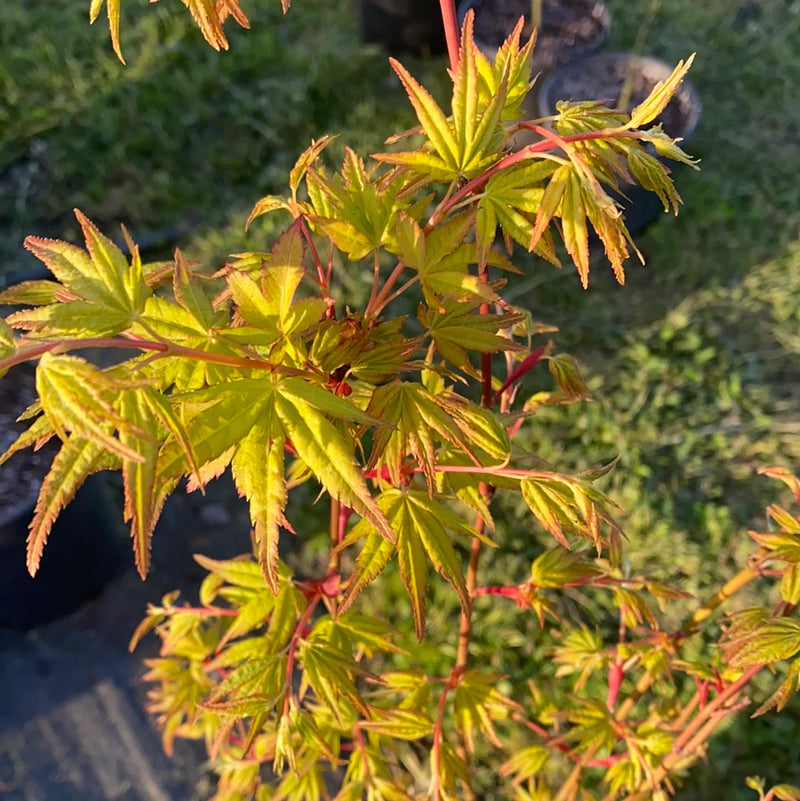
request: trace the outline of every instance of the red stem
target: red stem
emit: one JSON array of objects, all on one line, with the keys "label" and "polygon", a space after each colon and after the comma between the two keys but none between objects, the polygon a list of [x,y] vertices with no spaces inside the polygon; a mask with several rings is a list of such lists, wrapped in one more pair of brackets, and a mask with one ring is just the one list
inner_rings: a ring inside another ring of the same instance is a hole
[{"label": "red stem", "polygon": [[446,682],[440,695],[437,707],[437,717],[434,729],[431,756],[431,795],[434,801],[440,801],[440,757],[445,708],[448,692],[456,687],[463,671],[461,668],[455,667],[451,672],[450,676]]},{"label": "red stem", "polygon": [[226,616],[233,617],[238,616],[240,610],[226,608],[214,607],[204,607],[179,606],[171,608],[169,614],[190,613],[200,617],[209,617]]},{"label": "red stem", "polygon": [[327,292],[329,275],[327,275],[315,244],[303,216],[297,218],[296,222],[310,250],[317,272],[318,280],[321,287]]},{"label": "red stem", "polygon": [[511,586],[493,586],[477,587],[474,591],[474,596],[498,596],[516,599],[519,595],[520,589],[518,585]]},{"label": "red stem", "polygon": [[[574,753],[566,743],[551,736],[548,731],[541,726],[525,718],[521,715],[514,715],[513,719],[520,723],[540,737],[548,747],[554,748],[562,752],[575,762],[580,762],[581,758],[577,753]],[[584,767],[609,767],[625,758],[627,754],[615,754],[604,758],[595,759],[586,763]]]},{"label": "red stem", "polygon": [[540,346],[526,357],[520,364],[508,377],[497,392],[494,393],[493,400],[497,401],[504,392],[540,361],[546,350],[546,346]]},{"label": "red stem", "polygon": [[458,67],[459,59],[459,28],[455,4],[454,0],[440,0],[440,6],[451,70],[455,74]]},{"label": "red stem", "polygon": [[[505,157],[468,182],[449,198],[442,202],[432,215],[425,227],[425,231],[430,231],[439,223],[441,219],[463,200],[480,189],[492,176],[539,153],[546,152],[560,147],[565,143],[602,139],[625,138],[641,138],[641,133],[634,131],[611,129],[587,132],[559,138],[559,142],[546,139],[529,145],[516,152]],[[539,127],[532,123],[520,123],[519,126],[534,130]]]},{"label": "red stem", "polygon": [[381,289],[373,299],[367,305],[365,312],[365,317],[376,316],[377,313],[373,306],[380,310],[384,307],[386,300],[402,272],[406,268],[402,262],[398,262],[391,274],[389,276]]},{"label": "red stem", "polygon": [[[213,353],[169,343],[157,342],[134,337],[123,336],[110,338],[101,338],[67,339],[46,343],[29,348],[25,348],[12,355],[0,360],[0,370],[37,358],[46,353],[58,350],[64,351],[87,348],[107,348],[130,349],[159,352],[167,355],[182,356],[207,362],[241,367],[284,371],[284,369],[260,357],[244,358],[223,354]],[[303,375],[302,371],[292,370],[292,374]]]},{"label": "red stem", "polygon": [[319,595],[309,602],[308,606],[301,616],[296,625],[289,644],[287,653],[286,676],[284,687],[284,700],[283,715],[288,714],[292,692],[292,684],[294,663],[297,646],[306,628],[306,626],[320,599]]}]

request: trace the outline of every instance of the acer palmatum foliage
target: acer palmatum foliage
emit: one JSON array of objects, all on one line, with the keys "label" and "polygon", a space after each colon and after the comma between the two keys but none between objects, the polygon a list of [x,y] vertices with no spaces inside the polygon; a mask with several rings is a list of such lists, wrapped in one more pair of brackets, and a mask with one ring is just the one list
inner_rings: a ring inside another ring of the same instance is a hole
[{"label": "acer palmatum foliage", "polygon": [[[288,196],[260,199],[251,216],[282,214],[283,231],[264,252],[239,254],[214,276],[176,251],[172,265],[143,263],[133,242],[130,259],[78,211],[86,248],[29,236],[25,245],[50,268],[54,278],[11,287],[0,300],[24,307],[0,322],[0,372],[36,360],[39,403],[29,411],[30,426],[3,458],[49,439],[62,443],[39,496],[29,540],[28,567],[35,574],[53,521],[86,477],[100,470],[121,470],[137,568],[148,570],[151,535],[166,499],[185,479],[196,490],[229,469],[253,519],[253,555],[222,562],[197,556],[207,573],[197,607],[179,603],[176,592],[150,608],[132,643],[153,628],[162,641],[161,656],[149,662],[150,706],[163,728],[167,751],[176,737],[203,738],[220,779],[216,799],[383,799],[500,797],[534,799],[664,799],[722,721],[748,703],[749,681],[768,664],[789,660],[789,676],[757,712],[784,705],[797,686],[800,625],[790,616],[800,596],[800,521],[784,508],[770,508],[774,531],[753,534],[758,548],[742,571],[671,631],[659,627],[659,606],[685,597],[681,590],[625,571],[619,509],[597,486],[613,464],[569,476],[542,465],[514,441],[539,406],[588,400],[575,360],[556,351],[549,328],[503,298],[517,271],[511,253],[516,244],[558,265],[560,239],[585,288],[589,278],[589,231],[593,229],[620,284],[633,244],[611,191],[634,179],[676,211],[679,201],[662,158],[692,162],[658,127],[650,127],[688,70],[691,58],[629,115],[594,103],[563,103],[552,120],[519,120],[521,102],[528,90],[531,43],[521,44],[518,26],[491,64],[474,46],[469,14],[458,42],[450,3],[443,3],[453,82],[447,111],[398,62],[391,62],[418,116],[419,127],[366,161],[349,149],[336,171],[324,163],[329,136],[311,144],[290,174]],[[473,637],[476,598],[526,610],[546,629],[545,654],[525,675],[500,676]],[[279,533],[292,528],[289,499],[306,482],[327,500],[330,523],[327,568],[316,576],[298,575],[280,558]],[[501,585],[482,584],[480,565],[505,545],[492,511],[504,494],[521,498],[531,514],[525,526],[550,538],[548,546]],[[780,604],[770,609],[743,609],[698,645],[709,618],[741,588],[763,577],[779,579]],[[238,2],[186,1],[208,42],[226,48],[222,24],[227,15],[248,24]],[[452,627],[433,634],[443,652],[418,647],[443,578],[458,607]],[[363,308],[353,308],[337,283],[335,267],[372,273],[371,295]],[[71,352],[89,347],[125,350],[129,358],[104,369]],[[574,612],[589,599],[617,619],[601,628]],[[553,386],[532,394],[523,390],[525,374],[548,367]],[[755,778],[750,784],[765,798],[797,798],[788,784],[766,790]],[[119,2],[106,0],[112,40],[119,54]],[[798,482],[789,472],[768,470],[800,499]],[[508,142],[524,128],[534,142],[512,153]]]}]

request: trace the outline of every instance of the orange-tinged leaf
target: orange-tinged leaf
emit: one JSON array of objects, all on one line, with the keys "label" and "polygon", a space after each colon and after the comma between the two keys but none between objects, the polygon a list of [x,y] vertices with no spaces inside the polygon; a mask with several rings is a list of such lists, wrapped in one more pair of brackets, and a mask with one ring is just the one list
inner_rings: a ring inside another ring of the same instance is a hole
[{"label": "orange-tinged leaf", "polygon": [[180,249],[176,248],[174,255],[173,293],[178,304],[192,315],[201,327],[220,327],[226,325],[228,321],[228,315],[224,312],[215,311],[210,300]]},{"label": "orange-tinged leaf", "polygon": [[408,455],[414,456],[425,475],[429,489],[432,495],[435,478],[435,434],[442,440],[452,443],[466,453],[470,452],[469,442],[453,419],[452,415],[438,403],[436,397],[418,383],[395,381],[376,388],[367,408],[367,413],[383,421],[387,425],[374,433],[372,450],[367,465],[367,469],[387,467],[393,485],[399,486],[401,482],[401,470]]},{"label": "orange-tinged leaf", "polygon": [[232,462],[233,477],[239,494],[247,498],[259,563],[268,585],[274,594],[279,592],[280,576],[278,570],[278,541],[281,527],[292,530],[284,515],[284,510],[288,499],[284,466],[285,437],[273,420],[274,412],[271,403],[264,416],[251,430],[238,446]]},{"label": "orange-tinged leaf", "polygon": [[52,437],[54,433],[53,429],[49,421],[45,415],[41,415],[35,419],[28,429],[20,434],[14,442],[10,444],[6,451],[0,455],[0,465],[4,464],[8,459],[16,453],[29,447],[35,446],[39,446]]},{"label": "orange-tinged leaf", "polygon": [[569,543],[564,534],[558,514],[552,507],[550,498],[537,483],[523,480],[522,485],[523,497],[526,503],[538,520],[560,545],[566,548],[570,547]]},{"label": "orange-tinged leaf", "polygon": [[562,199],[561,218],[561,225],[564,243],[578,270],[583,289],[588,289],[589,267],[589,256],[588,233],[580,180],[575,173],[571,173],[566,182]]},{"label": "orange-tinged leaf", "polygon": [[546,747],[541,745],[531,745],[515,752],[499,769],[500,775],[506,778],[512,777],[515,783],[523,782],[539,774],[550,758],[550,753]]},{"label": "orange-tinged leaf", "polygon": [[501,122],[506,103],[510,64],[506,61],[499,84],[494,87],[487,104],[482,107],[481,82],[477,60],[477,51],[473,38],[473,15],[467,15],[462,30],[460,58],[454,81],[452,112],[455,134],[459,150],[459,166],[465,177],[473,177],[499,157],[504,138]]},{"label": "orange-tinged leaf", "polygon": [[[289,185],[292,193],[292,197],[296,200],[297,194],[300,184],[308,169],[318,158],[322,151],[337,137],[326,135],[317,140],[312,140],[312,144],[305,150],[297,160],[290,173],[289,180]],[[250,218],[252,219],[256,210],[255,208]]]},{"label": "orange-tinged leaf", "polygon": [[246,231],[253,221],[260,216],[279,209],[291,210],[289,204],[282,198],[272,195],[268,195],[257,201],[246,221],[245,226]]},{"label": "orange-tinged leaf", "polygon": [[454,85],[453,89],[452,112],[454,126],[459,152],[459,162],[463,165],[468,159],[468,151],[475,138],[475,131],[478,124],[479,100],[478,74],[475,58],[475,46],[473,36],[474,14],[467,14],[462,29],[459,58],[456,71],[453,77]]},{"label": "orange-tinged leaf", "polygon": [[346,656],[346,654],[328,642],[315,638],[310,638],[299,648],[299,658],[302,664],[304,678],[313,688],[319,702],[328,708],[338,723],[342,724],[342,702],[346,700],[366,717],[369,713],[366,704],[359,694],[353,679],[355,674],[363,674],[367,672]]},{"label": "orange-tinged leaf", "polygon": [[224,22],[229,15],[242,27],[246,29],[250,28],[249,20],[239,4],[239,0],[217,0],[217,10],[221,22]]},{"label": "orange-tinged leaf", "polygon": [[32,281],[25,281],[3,290],[0,294],[0,304],[40,306],[58,303],[57,293],[59,286],[56,282],[49,280],[34,280]]},{"label": "orange-tinged leaf", "polygon": [[49,534],[56,519],[62,510],[73,498],[77,490],[89,475],[103,469],[108,469],[116,466],[116,460],[104,450],[100,444],[76,435],[71,435],[57,454],[43,483],[36,505],[27,542],[27,566],[31,576],[35,575],[39,567],[43,550]]},{"label": "orange-tinged leaf", "polygon": [[65,287],[76,295],[95,302],[108,303],[112,298],[105,289],[101,281],[96,268],[88,254],[78,247],[62,241],[29,236],[24,241],[24,247],[45,264],[54,275]]},{"label": "orange-tinged leaf", "polygon": [[557,588],[596,577],[602,574],[601,570],[587,561],[587,554],[568,550],[561,548],[555,548],[545,552],[535,559],[531,567],[531,580],[537,587],[546,588]]},{"label": "orange-tinged leaf", "polygon": [[121,398],[120,413],[138,427],[153,435],[149,438],[135,437],[126,429],[120,432],[120,441],[140,455],[141,460],[124,459],[122,467],[124,494],[124,516],[126,521],[130,521],[136,566],[140,576],[144,579],[149,569],[151,536],[156,522],[155,512],[156,502],[156,463],[160,443],[156,437],[157,423],[145,398],[140,393],[126,392]]},{"label": "orange-tinged leaf", "polygon": [[120,0],[106,0],[110,35],[114,51],[122,64],[126,63],[122,55],[120,43]]},{"label": "orange-tinged leaf", "polygon": [[522,350],[522,346],[498,332],[509,329],[522,319],[519,315],[511,314],[505,315],[479,314],[476,303],[449,303],[441,310],[434,311],[422,306],[418,312],[418,318],[433,340],[440,355],[455,366],[468,372],[473,368],[465,351],[485,353]]},{"label": "orange-tinged leaf", "polygon": [[97,304],[80,301],[72,301],[67,303],[58,303],[31,309],[24,309],[7,316],[6,321],[14,328],[52,337],[75,338],[100,337],[112,337],[128,327],[131,316],[123,309],[103,307]]},{"label": "orange-tinged leaf", "polygon": [[789,701],[800,688],[800,661],[795,660],[790,666],[786,677],[779,687],[751,716],[754,718],[762,715],[773,708],[775,708],[777,712],[781,712]]},{"label": "orange-tinged leaf", "polygon": [[262,626],[272,612],[275,605],[275,595],[271,592],[265,590],[260,592],[256,592],[249,596],[245,602],[239,607],[237,616],[220,641],[219,645],[220,649],[229,641],[242,636]]},{"label": "orange-tinged leaf", "polygon": [[781,507],[776,504],[773,504],[766,508],[769,516],[777,525],[782,532],[794,535],[800,534],[800,520]]},{"label": "orange-tinged leaf", "polygon": [[[115,301],[114,305],[133,312],[141,311],[147,298],[151,293],[145,282],[141,272],[141,263],[134,258],[134,264],[129,266],[126,257],[113,241],[101,233],[97,227],[79,209],[74,209],[74,213],[82,229],[87,249],[98,276],[105,286],[110,296]],[[138,281],[127,281],[138,267],[136,275]]]},{"label": "orange-tinged leaf", "polygon": [[187,7],[206,40],[215,50],[228,50],[228,42],[222,29],[221,23],[214,0],[181,0]]},{"label": "orange-tinged leaf", "polygon": [[152,412],[161,423],[170,433],[183,451],[193,475],[199,486],[203,485],[199,479],[199,469],[193,445],[185,426],[175,412],[168,397],[148,387],[144,387],[141,391]]},{"label": "orange-tinged leaf", "polygon": [[671,206],[676,216],[681,199],[675,188],[668,171],[663,163],[646,152],[643,148],[631,147],[627,155],[628,166],[632,175],[644,189],[654,192],[659,198],[666,213]]},{"label": "orange-tinged leaf", "polygon": [[79,434],[123,458],[139,462],[144,461],[144,457],[133,448],[113,435],[114,425],[137,436],[148,438],[149,434],[126,419],[115,410],[112,401],[114,394],[113,381],[81,358],[70,356],[46,353],[41,357],[36,373],[36,386],[43,409],[54,429],[62,439],[66,439],[67,432]]},{"label": "orange-tinged leaf", "polygon": [[103,2],[106,2],[110,35],[114,51],[122,64],[126,63],[122,55],[120,47],[119,30],[120,6],[120,0],[92,0],[90,8],[90,24],[94,23],[99,15]]},{"label": "orange-tinged leaf", "polygon": [[784,467],[774,467],[764,467],[758,468],[757,473],[760,475],[766,475],[772,478],[778,479],[788,486],[797,501],[800,502],[800,480],[788,469]]},{"label": "orange-tinged leaf", "polygon": [[400,257],[407,266],[416,269],[426,262],[426,239],[418,222],[406,212],[400,211],[395,218],[395,236]]},{"label": "orange-tinged leaf", "polygon": [[501,747],[492,722],[508,717],[511,710],[519,710],[519,705],[504,695],[494,686],[499,677],[495,675],[483,673],[473,669],[462,674],[454,693],[454,715],[457,730],[464,736],[466,749],[470,753],[474,753],[474,738],[477,733],[481,733],[497,747]]},{"label": "orange-tinged leaf", "polygon": [[[14,335],[13,331],[9,325],[4,320],[0,319],[0,360],[4,359],[14,354],[17,348],[17,344]],[[0,368],[0,378],[5,374],[7,368]]]},{"label": "orange-tinged leaf", "polygon": [[244,273],[233,271],[228,276],[228,286],[236,306],[237,313],[242,320],[256,327],[260,333],[270,340],[278,338],[280,322],[274,300],[268,300],[256,281]]},{"label": "orange-tinged leaf", "polygon": [[616,279],[621,286],[625,284],[625,276],[623,263],[629,256],[628,248],[630,245],[642,261],[641,254],[634,244],[622,218],[615,219],[602,211],[597,205],[590,203],[585,207],[588,218],[604,247],[605,254],[611,264]]},{"label": "orange-tinged leaf", "polygon": [[234,586],[256,591],[260,591],[266,588],[263,575],[257,565],[248,557],[240,557],[224,560],[216,560],[196,553],[193,559],[211,574],[217,577],[223,582]]},{"label": "orange-tinged leaf", "polygon": [[570,400],[590,400],[591,398],[588,387],[582,377],[576,359],[570,355],[562,353],[548,357],[548,369],[559,387]]}]

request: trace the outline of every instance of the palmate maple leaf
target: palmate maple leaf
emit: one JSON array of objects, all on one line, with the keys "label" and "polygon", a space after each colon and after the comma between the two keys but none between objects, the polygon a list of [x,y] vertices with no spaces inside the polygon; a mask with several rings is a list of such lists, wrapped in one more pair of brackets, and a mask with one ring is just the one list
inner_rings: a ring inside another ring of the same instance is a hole
[{"label": "palmate maple leaf", "polygon": [[[239,4],[239,0],[181,0],[189,11],[207,42],[216,50],[228,50],[228,41],[222,29],[223,22],[230,16],[243,28],[249,28],[249,20]],[[115,53],[121,62],[125,64],[120,42],[120,8],[121,0],[91,0],[90,11],[90,23],[94,23],[99,15],[104,3],[106,4],[110,36]],[[281,0],[284,13],[289,9],[289,0]],[[152,4],[159,0],[151,0]]]}]

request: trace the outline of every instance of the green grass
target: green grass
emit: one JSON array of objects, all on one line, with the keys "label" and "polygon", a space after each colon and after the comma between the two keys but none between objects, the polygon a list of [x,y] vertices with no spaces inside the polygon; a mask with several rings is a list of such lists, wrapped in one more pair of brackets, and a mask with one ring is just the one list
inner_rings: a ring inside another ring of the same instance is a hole
[{"label": "green grass", "polygon": [[[643,50],[672,62],[698,51],[691,77],[705,106],[701,125],[686,149],[702,159],[700,173],[675,173],[685,205],[678,219],[666,216],[640,240],[647,267],[631,264],[626,287],[617,287],[603,264],[594,265],[590,290],[581,292],[576,274],[524,259],[527,275],[512,288],[517,302],[561,329],[557,342],[584,361],[596,401],[543,413],[528,432],[543,458],[568,466],[583,466],[621,455],[610,487],[625,509],[632,561],[678,579],[699,594],[730,574],[746,549],[746,527],[764,527],[763,507],[776,496],[771,483],[754,475],[758,466],[778,463],[800,468],[800,197],[798,133],[800,129],[800,7],[795,0],[763,0],[754,19],[738,24],[739,5],[728,0],[661,0]],[[107,229],[120,220],[151,243],[151,254],[167,253],[176,241],[191,257],[219,264],[227,253],[265,246],[266,224],[243,234],[242,223],[256,198],[284,188],[287,170],[313,137],[334,131],[364,154],[377,148],[385,135],[413,124],[409,110],[382,53],[358,45],[354,11],[347,4],[299,0],[285,18],[276,0],[259,4],[251,32],[233,32],[229,54],[210,51],[178,4],[123,4],[123,47],[129,66],[117,63],[102,25],[87,26],[85,3],[74,0],[8,0],[0,11],[0,273],[30,263],[19,248],[25,233],[75,238],[71,207],[79,206]],[[736,723],[713,745],[708,766],[698,768],[679,799],[754,798],[741,782],[749,772],[800,785],[800,771],[794,759],[800,711],[796,703],[778,720]],[[652,0],[608,0],[614,19],[608,50],[632,47]],[[484,634],[492,648],[512,638],[520,660],[535,654],[522,620],[487,616]],[[521,552],[529,540],[515,509],[505,509],[501,527],[509,545]],[[408,67],[425,81],[445,63],[410,62]]]},{"label": "green grass", "polygon": [[[131,2],[123,4],[122,44],[129,66],[123,67],[112,53],[103,23],[88,27],[85,4],[71,0],[42,0],[29,3],[5,3],[0,14],[0,172],[0,274],[20,262],[19,245],[27,233],[64,237],[76,235],[71,210],[76,205],[105,227],[124,221],[138,237],[155,246],[177,239],[202,256],[220,257],[219,234],[235,219],[236,233],[224,238],[228,248],[242,249],[241,221],[260,195],[283,189],[288,170],[312,138],[328,131],[343,132],[355,147],[375,148],[381,140],[380,131],[410,124],[412,119],[382,54],[358,47],[354,16],[347,5],[312,0],[284,17],[277,2],[264,3],[252,17],[252,31],[231,30],[231,51],[217,54],[203,42],[189,16],[169,2],[142,8]],[[210,244],[192,248],[194,240]]]}]

